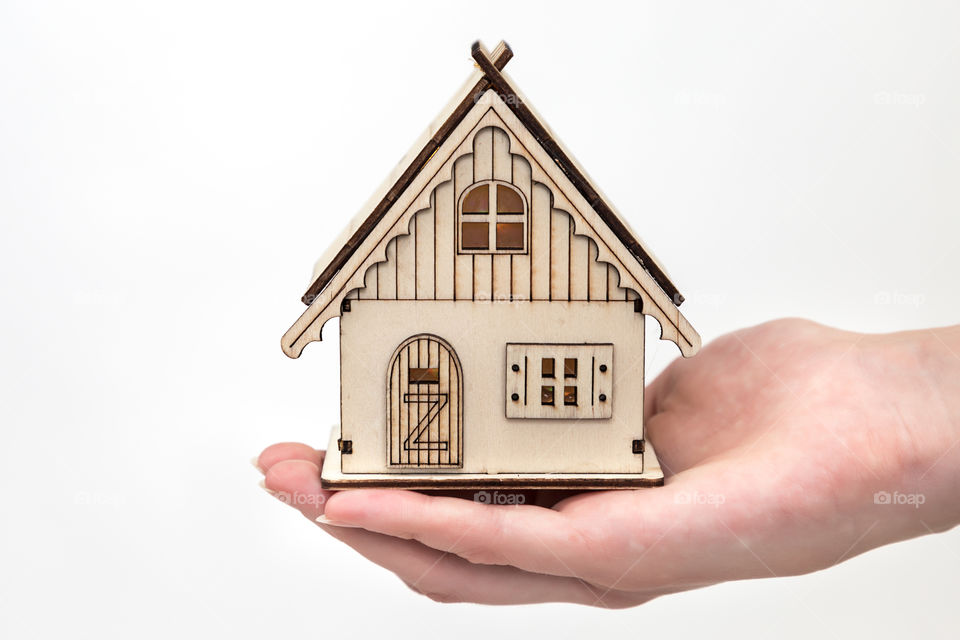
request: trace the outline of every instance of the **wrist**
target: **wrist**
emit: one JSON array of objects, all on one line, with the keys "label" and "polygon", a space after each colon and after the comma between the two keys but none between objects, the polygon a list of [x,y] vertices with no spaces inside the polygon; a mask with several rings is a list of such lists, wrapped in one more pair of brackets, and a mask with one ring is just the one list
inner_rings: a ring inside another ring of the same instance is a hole
[{"label": "wrist", "polygon": [[905,537],[943,531],[960,524],[960,355],[960,327],[891,334],[885,337],[885,348],[890,356],[892,387],[887,389],[898,436],[894,441],[897,448],[899,495],[891,494],[890,499],[898,514],[904,528]]}]

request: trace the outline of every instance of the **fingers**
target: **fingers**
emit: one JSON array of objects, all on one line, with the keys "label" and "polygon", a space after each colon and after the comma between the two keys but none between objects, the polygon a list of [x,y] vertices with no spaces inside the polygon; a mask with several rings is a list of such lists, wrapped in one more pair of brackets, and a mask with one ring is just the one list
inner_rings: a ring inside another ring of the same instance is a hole
[{"label": "fingers", "polygon": [[647,598],[669,591],[682,590],[754,573],[756,559],[721,520],[732,511],[715,498],[723,497],[706,490],[703,477],[694,482],[680,481],[658,489],[631,491],[612,491],[581,494],[559,503],[556,510],[527,506],[502,506],[481,504],[454,498],[429,496],[398,490],[354,490],[336,493],[327,500],[324,511],[328,520],[419,543],[481,565],[510,565],[527,572],[582,579],[594,585],[605,585],[621,591],[647,594]]},{"label": "fingers", "polygon": [[[323,529],[374,562],[394,572],[413,589],[437,600],[493,604],[550,602],[567,602],[614,608],[637,605],[663,593],[695,586],[687,581],[674,581],[690,569],[677,562],[690,554],[679,552],[667,531],[662,531],[665,498],[670,489],[648,492],[598,492],[582,494],[558,504],[562,512],[528,505],[512,506],[485,505],[457,498],[394,490],[323,491],[318,477],[324,454],[303,445],[275,445],[261,455],[261,460],[274,460],[266,470],[266,488],[313,521],[321,514],[336,524],[321,524]],[[302,457],[281,459],[285,455]]]},{"label": "fingers", "polygon": [[610,591],[573,578],[549,576],[526,572],[512,567],[473,564],[458,556],[433,549],[415,541],[396,538],[359,529],[324,526],[325,530],[348,545],[373,562],[391,571],[413,590],[438,602],[468,602],[493,605],[563,602],[615,608],[637,605],[644,599],[621,591]]},{"label": "fingers", "polygon": [[644,419],[648,420],[663,410],[662,403],[663,398],[667,394],[674,383],[676,369],[684,359],[679,358],[675,360],[650,382],[646,386],[644,392]]},{"label": "fingers", "polygon": [[322,466],[322,453],[306,444],[300,443],[289,442],[275,444],[268,447],[257,457],[255,464],[265,474],[275,463],[285,460],[306,460],[312,462],[318,466]]},{"label": "fingers", "polygon": [[659,399],[659,395],[662,391],[664,374],[662,373],[647,385],[644,391],[644,421],[648,421],[652,416],[656,415],[659,409],[658,405]]},{"label": "fingers", "polygon": [[324,512],[324,505],[333,492],[322,490],[320,483],[320,468],[311,461],[303,460],[286,460],[275,463],[267,472],[265,478],[265,486],[276,498],[300,511],[305,517],[314,520]]},{"label": "fingers", "polygon": [[511,506],[486,505],[456,498],[430,496],[406,491],[369,489],[339,492],[326,502],[326,517],[332,521],[358,526],[368,530],[400,538],[417,540],[430,547],[455,554],[473,563],[492,565],[511,565],[527,571],[570,577],[580,576],[593,559],[582,551],[592,545],[575,527],[572,519],[554,510],[529,505]]},{"label": "fingers", "polygon": [[332,493],[322,489],[320,483],[320,469],[323,463],[324,453],[302,443],[280,443],[271,446],[264,450],[257,459],[257,466],[265,473],[264,486],[274,497],[297,509],[306,517],[313,521],[323,513],[323,505]]},{"label": "fingers", "polygon": [[[550,576],[531,573],[511,567],[473,564],[455,555],[434,549],[412,540],[406,540],[359,529],[321,524],[323,529],[367,558],[394,573],[413,590],[440,602],[473,602],[481,604],[520,604],[550,602],[567,602],[602,607],[619,608],[638,604],[650,598],[595,586],[575,578]],[[333,493],[320,488],[319,469],[323,461],[323,453],[301,444],[283,443],[267,448],[258,459],[259,466],[266,471],[265,485],[276,497],[297,509],[305,516],[313,520],[324,512],[324,506]]]}]

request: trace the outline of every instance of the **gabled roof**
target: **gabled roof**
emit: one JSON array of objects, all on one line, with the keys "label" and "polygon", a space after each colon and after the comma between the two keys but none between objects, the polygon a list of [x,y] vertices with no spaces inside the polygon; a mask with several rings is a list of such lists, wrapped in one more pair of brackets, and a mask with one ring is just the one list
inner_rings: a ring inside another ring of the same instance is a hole
[{"label": "gabled roof", "polygon": [[282,346],[288,356],[296,358],[308,342],[320,339],[322,327],[326,320],[339,314],[339,302],[356,283],[363,284],[362,264],[374,259],[367,249],[381,240],[431,177],[431,173],[459,143],[457,138],[476,119],[481,101],[489,104],[489,96],[495,94],[493,101],[501,116],[513,119],[527,131],[543,162],[556,166],[555,176],[567,184],[569,195],[575,195],[581,209],[589,209],[614,243],[621,245],[618,261],[629,273],[629,277],[645,294],[644,312],[655,316],[661,324],[661,337],[676,342],[684,355],[691,355],[699,349],[700,338],[677,308],[684,300],[660,264],[609,204],[582,169],[542,121],[525,98],[514,87],[502,70],[514,52],[502,41],[490,55],[478,41],[472,45],[472,54],[478,68],[435,123],[413,148],[354,221],[317,264],[314,281],[302,298],[309,307],[284,336]]},{"label": "gabled roof", "polygon": [[558,166],[653,279],[678,307],[684,298],[654,257],[607,203],[576,163],[509,83],[501,71],[513,56],[512,50],[503,40],[489,57],[479,41],[472,44],[471,53],[483,74],[466,97],[455,107],[365,219],[322,270],[301,298],[308,306],[331,280],[388,210],[400,193],[405,190],[447,136],[476,103],[479,96],[491,88],[495,89],[537,140],[551,155]]}]

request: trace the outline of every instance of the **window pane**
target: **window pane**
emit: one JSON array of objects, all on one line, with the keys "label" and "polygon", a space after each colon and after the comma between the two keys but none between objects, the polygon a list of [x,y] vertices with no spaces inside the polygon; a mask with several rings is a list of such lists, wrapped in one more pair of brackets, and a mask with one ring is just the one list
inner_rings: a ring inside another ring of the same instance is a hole
[{"label": "window pane", "polygon": [[564,386],[564,405],[577,405],[577,386]]},{"label": "window pane", "polygon": [[489,244],[488,231],[488,222],[462,222],[461,249],[487,249]]},{"label": "window pane", "polygon": [[509,187],[502,185],[497,185],[497,213],[511,213],[522,214],[524,211],[523,203],[520,194]]},{"label": "window pane", "polygon": [[546,386],[541,386],[541,405],[554,405],[554,386]]},{"label": "window pane", "polygon": [[555,374],[554,363],[554,358],[541,358],[541,377],[548,377],[552,378]]},{"label": "window pane", "polygon": [[435,367],[431,368],[409,368],[409,382],[421,384],[435,383],[439,383],[439,369]]},{"label": "window pane", "polygon": [[569,378],[573,378],[577,377],[577,358],[564,358],[564,377]]},{"label": "window pane", "polygon": [[463,213],[489,213],[489,186],[485,184],[474,188],[464,197],[462,208]]},{"label": "window pane", "polygon": [[524,249],[524,227],[523,223],[499,223],[498,221],[496,228],[497,237],[496,238],[497,249]]}]

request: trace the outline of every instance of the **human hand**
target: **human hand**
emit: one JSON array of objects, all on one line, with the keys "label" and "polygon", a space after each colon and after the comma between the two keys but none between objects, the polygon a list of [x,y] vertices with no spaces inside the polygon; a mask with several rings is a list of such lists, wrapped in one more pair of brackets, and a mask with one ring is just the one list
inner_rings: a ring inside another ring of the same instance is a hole
[{"label": "human hand", "polygon": [[828,567],[879,545],[954,527],[960,520],[960,356],[960,327],[874,336],[840,331],[802,320],[780,320],[732,333],[709,344],[696,358],[676,361],[647,388],[646,435],[655,448],[667,479],[664,488],[564,493],[525,493],[526,505],[487,505],[456,497],[397,490],[323,491],[318,477],[324,454],[306,445],[289,443],[270,446],[257,458],[268,490],[290,503],[332,535],[394,573],[415,590],[436,600],[505,604],[562,601],[616,608],[640,604],[661,595],[731,580],[801,574]]}]

